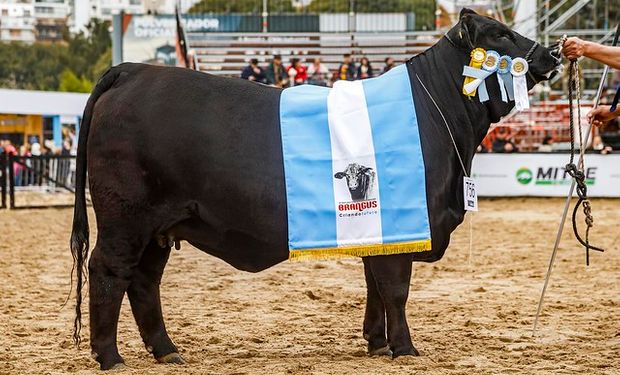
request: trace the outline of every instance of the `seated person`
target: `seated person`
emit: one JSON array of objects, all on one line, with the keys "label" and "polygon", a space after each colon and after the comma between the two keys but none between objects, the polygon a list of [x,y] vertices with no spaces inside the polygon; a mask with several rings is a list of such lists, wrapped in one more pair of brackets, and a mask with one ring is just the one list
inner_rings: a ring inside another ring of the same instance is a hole
[{"label": "seated person", "polygon": [[552,137],[548,135],[544,137],[544,138],[541,145],[538,148],[538,152],[552,152],[553,150],[553,145],[554,141]]},{"label": "seated person", "polygon": [[516,146],[513,142],[509,134],[509,133],[505,127],[501,127],[497,130],[495,139],[492,144],[492,153],[508,153],[519,152]]}]

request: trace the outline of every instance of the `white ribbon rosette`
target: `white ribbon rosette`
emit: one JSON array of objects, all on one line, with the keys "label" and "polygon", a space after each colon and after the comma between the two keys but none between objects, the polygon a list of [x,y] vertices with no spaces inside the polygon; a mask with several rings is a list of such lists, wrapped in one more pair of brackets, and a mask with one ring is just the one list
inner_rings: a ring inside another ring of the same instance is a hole
[{"label": "white ribbon rosette", "polygon": [[530,108],[526,76],[527,71],[528,73],[529,66],[526,60],[522,58],[515,58],[512,63],[511,72],[513,79],[514,93],[515,105],[517,110],[520,111]]}]

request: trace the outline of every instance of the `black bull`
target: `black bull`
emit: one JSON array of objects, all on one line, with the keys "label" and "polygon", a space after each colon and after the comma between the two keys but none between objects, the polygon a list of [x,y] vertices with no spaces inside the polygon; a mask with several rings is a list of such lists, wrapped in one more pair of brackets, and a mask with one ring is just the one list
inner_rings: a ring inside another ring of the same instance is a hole
[{"label": "black bull", "polygon": [[[74,339],[79,340],[81,287],[89,245],[85,198],[86,169],[98,228],[97,241],[88,264],[90,303],[90,343],[94,356],[104,370],[123,364],[116,345],[119,311],[125,292],[146,347],[160,362],[183,362],[166,331],[161,311],[159,285],[170,251],[172,241],[183,240],[241,270],[257,272],[288,259],[287,216],[278,108],[281,90],[237,79],[222,78],[189,70],[125,63],[109,70],[95,87],[86,107],[78,147],[76,200],[71,247],[76,264],[78,288]],[[416,79],[411,78],[418,118],[426,172],[426,185],[433,251],[418,253],[363,258],[368,297],[362,331],[370,354],[406,355],[417,354],[411,340],[405,312],[413,260],[431,262],[440,259],[448,245],[451,233],[464,219],[461,167],[442,119]],[[413,78],[418,74],[446,116],[468,170],[476,148],[487,132],[489,125],[510,111],[514,104],[501,102],[495,77],[487,82],[492,100],[484,104],[461,95],[463,65],[468,65],[472,46],[490,49],[515,57],[526,55],[534,43],[492,19],[464,10],[458,24],[434,46],[406,63]],[[558,62],[549,49],[538,47],[531,56],[529,82],[530,88],[556,67]]]}]

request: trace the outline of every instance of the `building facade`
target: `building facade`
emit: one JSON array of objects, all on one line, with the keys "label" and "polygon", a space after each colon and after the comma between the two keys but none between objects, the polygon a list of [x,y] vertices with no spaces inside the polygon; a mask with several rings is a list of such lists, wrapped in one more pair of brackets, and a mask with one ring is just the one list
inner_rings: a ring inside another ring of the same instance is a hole
[{"label": "building facade", "polygon": [[69,4],[69,0],[33,0],[34,14],[36,21],[36,29],[37,33],[36,37],[38,41],[50,41],[52,42],[61,40],[65,28],[71,11]]},{"label": "building facade", "polygon": [[35,40],[36,24],[34,14],[34,6],[30,3],[23,3],[15,1],[0,0],[0,40],[9,42],[16,41],[31,43]]},{"label": "building facade", "polygon": [[[0,0],[0,42],[6,42],[17,41],[29,43],[36,41],[42,41],[53,42],[62,40],[63,32],[67,27],[72,33],[83,31],[91,18],[96,18],[104,20],[111,20],[113,15],[122,12],[129,14],[173,14],[178,0]],[[198,0],[180,0],[181,12],[187,11]]]}]

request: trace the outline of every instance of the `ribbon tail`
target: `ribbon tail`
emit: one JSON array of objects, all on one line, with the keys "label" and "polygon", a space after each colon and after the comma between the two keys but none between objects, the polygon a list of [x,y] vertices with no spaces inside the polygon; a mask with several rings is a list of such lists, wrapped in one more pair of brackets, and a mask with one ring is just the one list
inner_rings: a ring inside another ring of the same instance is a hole
[{"label": "ribbon tail", "polygon": [[483,103],[487,101],[489,101],[489,96],[485,82],[483,81],[478,88],[479,100]]},{"label": "ribbon tail", "polygon": [[518,77],[514,77],[514,87],[515,105],[517,110],[520,111],[530,108],[529,103],[529,98],[528,94],[526,76],[520,76]]},{"label": "ribbon tail", "polygon": [[478,87],[482,84],[483,80],[479,78],[476,78],[471,82],[467,84],[464,85],[464,90],[468,93],[474,93]]},{"label": "ribbon tail", "polygon": [[514,91],[513,78],[511,74],[502,74],[503,80],[504,83],[506,87],[506,91],[508,95],[508,97],[510,101],[514,101]]},{"label": "ribbon tail", "polygon": [[504,102],[508,102],[508,98],[507,96],[505,84],[501,74],[498,74],[497,76],[500,92],[502,101]]}]

